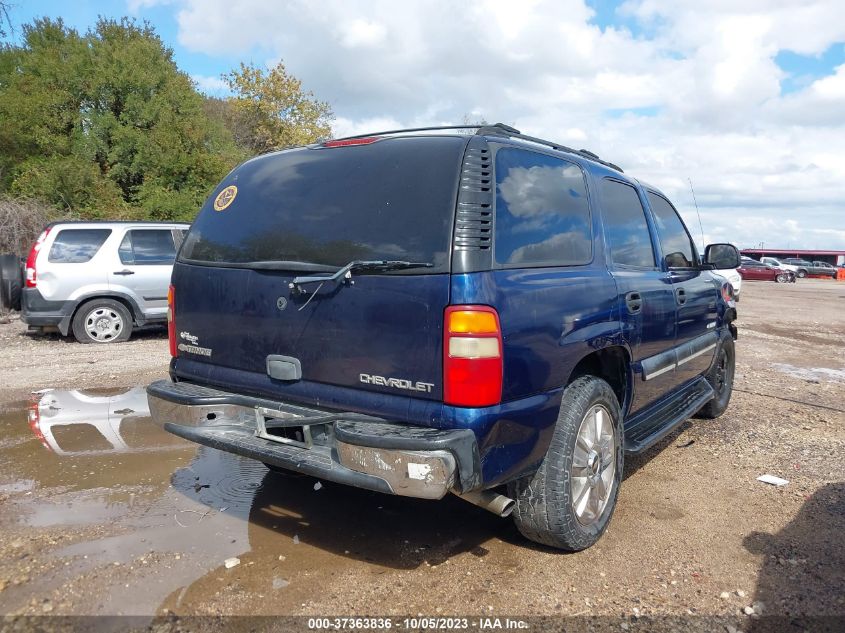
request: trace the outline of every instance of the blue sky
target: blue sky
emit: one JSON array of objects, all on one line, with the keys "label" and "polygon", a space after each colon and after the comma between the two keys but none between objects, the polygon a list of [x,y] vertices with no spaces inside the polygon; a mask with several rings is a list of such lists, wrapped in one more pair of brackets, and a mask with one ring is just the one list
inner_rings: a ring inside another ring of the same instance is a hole
[{"label": "blue sky", "polygon": [[10,17],[17,26],[39,16],[62,17],[66,23],[84,32],[100,15],[148,20],[175,54],[178,65],[208,93],[222,95],[220,76],[243,61],[270,66],[280,62],[334,110],[336,135],[412,126],[455,123],[474,118],[507,122],[528,133],[591,150],[666,191],[691,226],[698,226],[688,180],[693,180],[707,241],[730,240],[743,247],[761,242],[845,249],[845,28],[841,0],[629,0],[479,0],[463,3],[446,0],[284,0],[127,0],[123,2],[15,0]]},{"label": "blue sky", "polygon": [[174,5],[163,4],[131,10],[125,1],[114,2],[90,0],[74,0],[70,2],[54,0],[12,0],[14,5],[10,15],[12,21],[16,26],[27,23],[41,17],[62,18],[67,25],[83,32],[95,24],[99,16],[110,18],[118,18],[126,16],[149,21],[165,43],[173,49],[178,66],[187,73],[208,76],[218,75],[236,66],[239,60],[233,57],[220,57],[194,52],[180,45],[178,38],[178,26]]},{"label": "blue sky", "polygon": [[[242,61],[253,61],[272,56],[272,52],[258,42],[251,49],[240,54],[211,54],[195,51],[181,44],[178,37],[179,25],[177,20],[178,2],[151,2],[148,7],[142,0],[137,7],[126,1],[75,0],[71,2],[56,0],[17,0],[13,5],[11,16],[13,24],[20,26],[42,16],[60,17],[69,25],[83,32],[94,24],[99,16],[115,18],[126,16],[150,22],[166,44],[173,49],[179,67],[192,76],[215,77],[235,67]],[[785,74],[780,86],[784,93],[793,92],[832,72],[834,68],[845,63],[845,44],[839,43],[829,46],[822,54],[804,55],[787,50],[780,51],[774,60]],[[641,21],[624,8],[624,3],[605,0],[587,0],[586,5],[595,13],[589,21],[604,30],[608,28],[626,29],[636,38],[645,38],[654,32],[653,20]],[[635,113],[651,115],[657,111],[654,107],[630,109]],[[620,116],[626,109],[609,109],[610,116]]]}]

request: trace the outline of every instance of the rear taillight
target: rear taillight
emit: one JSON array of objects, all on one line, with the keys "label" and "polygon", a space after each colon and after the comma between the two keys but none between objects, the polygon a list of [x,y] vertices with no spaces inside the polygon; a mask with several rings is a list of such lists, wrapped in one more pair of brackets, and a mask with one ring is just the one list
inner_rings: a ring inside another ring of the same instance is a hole
[{"label": "rear taillight", "polygon": [[503,359],[501,330],[497,313],[494,309],[486,306],[447,306],[444,319],[444,403],[457,406],[478,407],[495,405],[501,402],[503,371]]},{"label": "rear taillight", "polygon": [[169,286],[167,298],[167,320],[169,347],[170,355],[175,358],[177,354],[176,327],[175,316],[175,288],[171,283]]},{"label": "rear taillight", "polygon": [[36,263],[38,254],[43,243],[46,239],[50,231],[50,228],[46,228],[40,235],[32,247],[28,255],[26,262],[26,279],[25,281],[26,287],[32,288],[36,287],[37,278]]}]

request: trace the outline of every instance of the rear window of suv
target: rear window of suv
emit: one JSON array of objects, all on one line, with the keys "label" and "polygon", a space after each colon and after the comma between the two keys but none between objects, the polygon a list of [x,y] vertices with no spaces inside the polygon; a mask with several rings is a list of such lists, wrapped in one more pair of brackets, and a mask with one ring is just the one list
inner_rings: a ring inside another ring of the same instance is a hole
[{"label": "rear window of suv", "polygon": [[247,265],[258,262],[292,262],[338,267],[355,260],[402,260],[434,263],[434,268],[420,269],[428,273],[447,271],[461,160],[467,139],[458,137],[406,137],[380,140],[368,145],[327,148],[305,148],[266,155],[246,162],[231,173],[204,206],[184,242],[178,259],[195,263]]},{"label": "rear window of suv", "polygon": [[111,233],[111,229],[63,229],[58,232],[48,255],[48,261],[52,263],[84,263],[90,261],[98,251]]}]

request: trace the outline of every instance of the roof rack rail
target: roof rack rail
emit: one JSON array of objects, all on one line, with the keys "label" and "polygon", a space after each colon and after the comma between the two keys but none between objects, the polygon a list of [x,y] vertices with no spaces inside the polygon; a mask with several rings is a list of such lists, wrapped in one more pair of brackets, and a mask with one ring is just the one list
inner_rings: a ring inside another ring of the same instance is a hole
[{"label": "roof rack rail", "polygon": [[536,137],[523,134],[518,130],[512,127],[500,123],[490,126],[486,126],[479,128],[476,134],[481,135],[497,135],[524,140],[552,148],[559,151],[576,154],[594,161],[620,172],[624,173],[623,169],[616,164],[603,160],[595,153],[585,149],[576,149],[557,143]]},{"label": "roof rack rail", "polygon": [[508,138],[516,138],[549,147],[555,150],[575,154],[606,166],[619,172],[624,173],[623,169],[614,163],[602,160],[597,154],[585,149],[576,149],[557,143],[540,138],[523,134],[516,128],[500,123],[490,124],[436,126],[400,129],[347,136],[335,140],[344,140],[410,132],[417,132],[447,130],[476,129],[475,135],[488,136],[500,136]]},{"label": "roof rack rail", "polygon": [[402,133],[407,132],[433,131],[444,130],[475,129],[484,126],[481,124],[463,125],[436,126],[409,128],[367,133],[341,137],[333,140],[340,140],[355,139],[376,136]]}]

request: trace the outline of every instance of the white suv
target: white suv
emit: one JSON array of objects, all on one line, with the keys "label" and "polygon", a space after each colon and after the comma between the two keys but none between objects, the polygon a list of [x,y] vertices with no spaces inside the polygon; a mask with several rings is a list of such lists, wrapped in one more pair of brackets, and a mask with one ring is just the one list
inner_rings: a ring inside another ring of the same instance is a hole
[{"label": "white suv", "polygon": [[768,264],[777,268],[791,271],[797,275],[798,277],[799,267],[794,265],[784,263],[778,259],[773,257],[761,257],[760,261],[765,264]]},{"label": "white suv", "polygon": [[56,327],[63,336],[71,332],[81,343],[106,343],[124,341],[130,338],[133,327],[166,320],[168,287],[175,255],[190,225],[183,223],[133,222],[62,222],[49,225],[36,241],[27,258],[25,285],[22,292],[22,318],[33,331]]},{"label": "white suv", "polygon": [[736,269],[719,269],[711,271],[711,272],[728,280],[731,284],[733,292],[733,297],[736,302],[739,302],[741,292],[742,278]]}]

